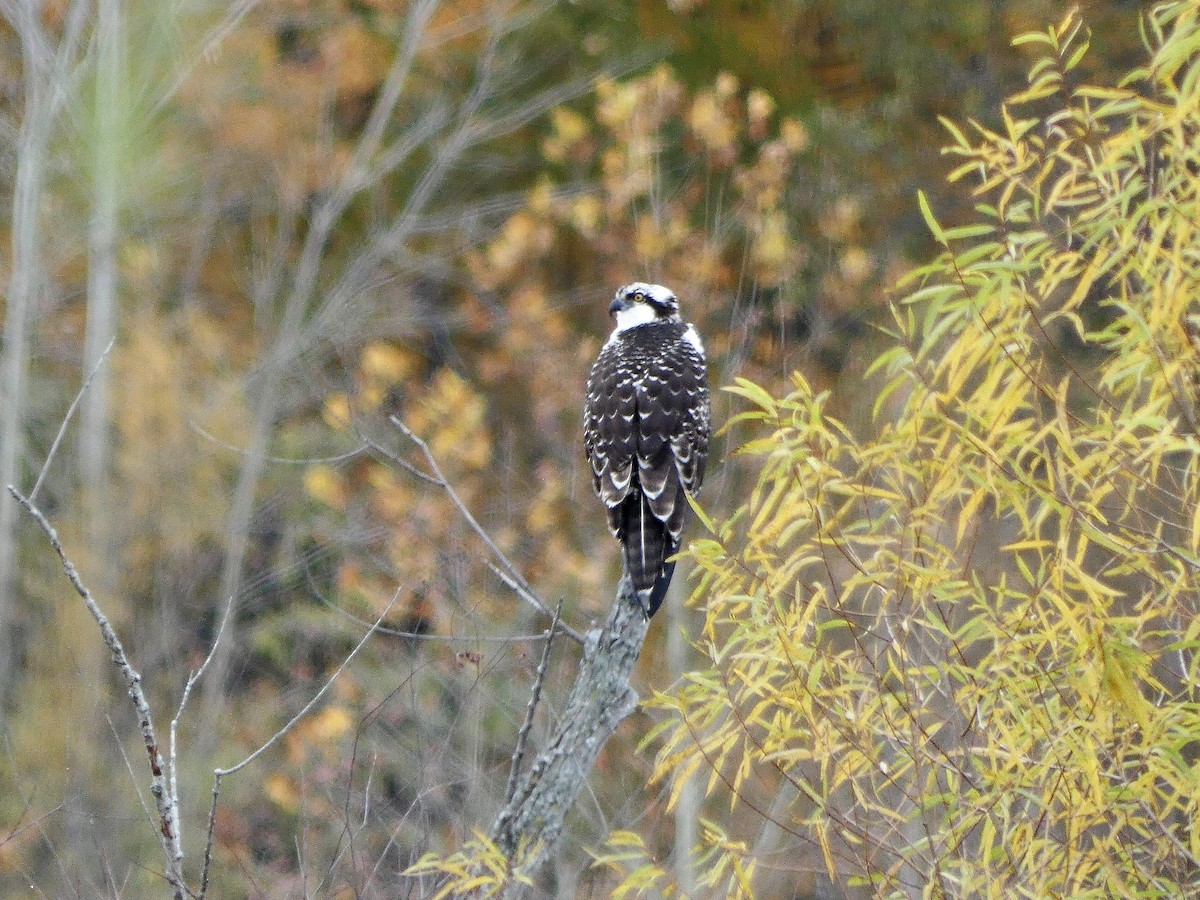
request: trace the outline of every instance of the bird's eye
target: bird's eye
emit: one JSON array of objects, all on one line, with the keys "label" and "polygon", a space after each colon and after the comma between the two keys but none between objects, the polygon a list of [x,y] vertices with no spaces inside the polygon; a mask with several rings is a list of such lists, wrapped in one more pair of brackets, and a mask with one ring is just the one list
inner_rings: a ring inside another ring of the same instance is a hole
[{"label": "bird's eye", "polygon": [[635,291],[631,297],[636,301],[644,301],[647,299],[645,293],[641,291]]}]

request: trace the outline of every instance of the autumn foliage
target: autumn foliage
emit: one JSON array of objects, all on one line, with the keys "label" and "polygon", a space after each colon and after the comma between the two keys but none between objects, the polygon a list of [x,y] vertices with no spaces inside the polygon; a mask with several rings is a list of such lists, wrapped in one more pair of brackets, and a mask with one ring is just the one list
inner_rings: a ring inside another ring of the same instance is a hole
[{"label": "autumn foliage", "polygon": [[[578,420],[585,374],[606,335],[612,290],[636,278],[670,284],[706,340],[721,433],[677,583],[692,569],[694,599],[656,618],[639,666],[642,705],[605,749],[536,892],[804,895],[825,882],[853,894],[1187,893],[1196,875],[1193,745],[1196,351],[1184,327],[1195,292],[1195,5],[1167,3],[1143,20],[1121,3],[1087,11],[1096,38],[1048,2],[911,4],[902,19],[853,0],[808,4],[338,0],[194,5],[58,0],[0,5],[0,178],[4,186],[0,411],[13,482],[36,496],[136,661],[163,731],[230,609],[229,625],[178,729],[185,876],[198,884],[214,769],[245,757],[295,717],[336,672],[324,699],[242,776],[226,779],[216,811],[209,896],[431,896],[465,878],[498,890],[509,876],[483,835],[498,806],[548,623],[506,581],[497,550],[580,632],[606,614],[620,565],[583,465]],[[0,603],[0,894],[152,896],[162,889],[136,724],[94,628],[38,531],[13,512],[0,531],[16,562]],[[579,653],[562,637],[552,647],[531,746],[554,729]],[[394,418],[421,440],[495,547],[475,532]],[[343,671],[347,656],[378,619],[381,628]]]},{"label": "autumn foliage", "polygon": [[[706,611],[700,647],[710,662],[653,701],[664,712],[656,772],[677,791],[692,778],[731,808],[775,821],[772,843],[752,846],[741,829],[712,823],[698,852],[703,883],[728,895],[772,894],[785,876],[775,853],[787,846],[839,879],[886,896],[1185,896],[1198,889],[1195,801],[1198,523],[1195,349],[1185,326],[1198,296],[1196,154],[1200,109],[1195,6],[1164,3],[1145,21],[1150,60],[1115,87],[1077,79],[1089,36],[1074,13],[1052,28],[1017,40],[1038,50],[1028,88],[1007,101],[1000,129],[948,123],[954,181],[973,190],[977,215],[961,227],[944,226],[924,196],[919,204],[942,253],[907,277],[886,329],[894,344],[871,367],[878,432],[859,436],[828,413],[829,399],[797,374],[791,392],[778,397],[743,379],[731,387],[756,435],[736,451],[762,461],[758,484],[736,512],[707,521],[709,535],[691,545],[698,578],[693,600]],[[663,869],[637,863],[637,841],[618,835],[603,859],[627,870],[627,889],[669,884]]]}]

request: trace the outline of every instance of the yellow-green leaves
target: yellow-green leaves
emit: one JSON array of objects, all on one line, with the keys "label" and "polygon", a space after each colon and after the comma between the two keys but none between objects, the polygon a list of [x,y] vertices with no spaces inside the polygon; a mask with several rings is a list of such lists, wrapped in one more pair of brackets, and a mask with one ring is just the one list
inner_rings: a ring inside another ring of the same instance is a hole
[{"label": "yellow-green leaves", "polygon": [[919,190],[917,194],[918,202],[921,213],[927,226],[937,242],[945,247],[948,246],[947,238],[942,228],[936,220],[931,209],[927,198],[924,192]]},{"label": "yellow-green leaves", "polygon": [[[1152,65],[1119,89],[1068,85],[1086,52],[1086,32],[1077,14],[1016,43],[1036,52],[1028,90],[1007,102],[999,129],[949,127],[959,180],[976,179],[976,218],[954,226],[939,221],[923,191],[916,202],[941,254],[907,278],[888,333],[896,342],[867,370],[878,422],[870,440],[852,437],[802,379],[782,398],[744,380],[728,389],[745,404],[735,419],[748,433],[738,452],[762,461],[760,479],[733,517],[705,522],[712,537],[694,555],[709,667],[653,701],[672,716],[659,729],[658,778],[671,779],[672,799],[689,777],[734,807],[770,817],[789,846],[816,844],[832,876],[894,896],[921,889],[933,896],[1193,895],[1199,892],[1196,778],[1184,752],[1200,734],[1197,643],[1200,479],[1195,428],[1200,362],[1182,323],[1200,303],[1200,197],[1195,188],[1195,135],[1200,132],[1200,30],[1194,5],[1171,4],[1150,13]],[[755,875],[740,835],[710,827],[695,857],[705,878],[729,892],[752,891]]]},{"label": "yellow-green leaves", "polygon": [[432,900],[442,900],[469,895],[482,898],[499,897],[515,881],[527,887],[532,887],[532,879],[519,872],[512,872],[507,857],[483,832],[477,830],[461,851],[442,857],[435,853],[427,853],[405,871],[405,875],[413,876],[435,874],[443,877],[437,891],[432,896]]}]

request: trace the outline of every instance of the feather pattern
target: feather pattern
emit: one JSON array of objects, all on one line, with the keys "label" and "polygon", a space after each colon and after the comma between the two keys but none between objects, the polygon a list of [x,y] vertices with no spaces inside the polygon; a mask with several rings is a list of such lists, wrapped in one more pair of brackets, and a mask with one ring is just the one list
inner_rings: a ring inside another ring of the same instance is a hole
[{"label": "feather pattern", "polygon": [[[658,608],[675,568],[668,560],[678,551],[688,512],[687,494],[695,494],[703,481],[711,421],[704,351],[694,328],[681,320],[674,295],[660,286],[636,284],[619,290],[612,306],[619,323],[593,367],[588,381],[584,418],[585,446],[592,473],[594,489],[606,507],[610,531],[623,543],[626,566],[649,616]],[[652,318],[634,304],[643,304],[653,312]]]}]

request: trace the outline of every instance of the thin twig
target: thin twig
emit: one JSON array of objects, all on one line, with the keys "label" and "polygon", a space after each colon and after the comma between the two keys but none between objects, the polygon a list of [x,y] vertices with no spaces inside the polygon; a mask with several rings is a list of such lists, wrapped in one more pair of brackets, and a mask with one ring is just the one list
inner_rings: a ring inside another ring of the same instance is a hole
[{"label": "thin twig", "polygon": [[150,110],[149,117],[156,118],[158,114],[178,92],[200,62],[210,60],[215,54],[219,46],[228,36],[234,32],[244,17],[258,4],[260,0],[240,0],[228,8],[220,21],[210,30],[201,43],[200,48],[176,74],[175,78],[169,86],[162,89]]},{"label": "thin twig", "polygon": [[[488,560],[483,561],[487,567],[491,571],[508,587],[532,605],[536,605],[540,602],[539,598],[531,593],[511,575]],[[560,622],[559,629],[565,633],[569,633],[569,628]]]},{"label": "thin twig", "polygon": [[108,725],[116,747],[121,756],[135,793],[147,817],[147,821],[154,827],[154,814],[150,809],[141,792],[133,766],[111,716],[105,711],[104,717]]},{"label": "thin twig", "polygon": [[[182,717],[194,686],[202,677],[212,660],[230,619],[233,608],[233,598],[229,597],[218,631],[214,638],[208,654],[198,669],[189,674],[177,711],[170,724],[168,771],[169,784],[172,796],[178,799],[177,770],[177,732],[178,722]],[[177,849],[181,862],[183,857],[183,841],[178,801],[174,806],[173,825],[177,840]]]},{"label": "thin twig", "polygon": [[221,779],[220,775],[215,775],[212,791],[212,798],[208,820],[200,888],[196,900],[204,900],[208,886],[209,880],[215,822]]},{"label": "thin twig", "polygon": [[151,788],[159,818],[159,840],[167,861],[164,875],[173,888],[175,900],[184,900],[188,893],[182,874],[182,853],[178,845],[178,836],[174,829],[176,797],[171,791],[164,773],[164,764],[149,705],[141,685],[142,677],[129,661],[119,637],[66,554],[56,531],[39,509],[13,486],[8,484],[7,490],[36,521],[57,553],[67,576],[99,627],[104,641],[125,681],[128,693],[136,709],[152,773]]},{"label": "thin twig", "polygon": [[[440,487],[447,495],[471,528],[503,566],[511,580],[501,575],[504,581],[514,588],[519,596],[539,612],[553,619],[555,615],[536,593],[514,565],[477,521],[443,473],[427,443],[412,431],[398,416],[392,415],[388,420],[420,449],[432,473],[432,480],[427,473],[424,477]],[[582,646],[585,642],[582,636],[568,625],[560,622],[558,628]],[[500,571],[493,569],[500,576]]]},{"label": "thin twig", "polygon": [[[401,638],[409,640],[442,643],[468,643],[511,644],[550,639],[550,631],[539,634],[509,635],[505,636],[438,634],[411,632],[380,625],[374,630],[381,635]],[[368,627],[372,624],[341,607],[328,598],[312,584],[309,576],[309,589],[319,602],[343,617],[360,626]]]},{"label": "thin twig", "polygon": [[[350,461],[358,457],[372,445],[365,441],[358,446],[343,453],[325,457],[298,458],[290,457],[285,457],[263,454],[260,458],[273,464],[300,465],[330,464]],[[194,421],[188,421],[189,428],[210,442],[225,449],[243,456],[249,455],[253,452],[247,448],[238,446],[220,439],[206,430]]]},{"label": "thin twig", "polygon": [[289,732],[311,711],[369,640],[380,629],[380,624],[397,601],[399,594],[397,590],[383,612],[324,685],[293,718],[255,751],[232,767],[215,769],[211,804],[206,837],[200,890],[196,898],[203,900],[207,890],[209,880],[215,824],[221,781],[224,776],[234,774],[250,764]]},{"label": "thin twig", "polygon": [[368,438],[364,438],[368,446],[388,460],[419,480],[437,487],[442,487],[443,483],[436,478],[421,470],[393,452]]},{"label": "thin twig", "polygon": [[385,609],[355,647],[322,687],[288,723],[251,754],[236,764],[228,768],[214,770],[214,774],[217,778],[234,774],[251,763],[292,730],[312,709],[320,701],[340,675],[375,633],[398,599],[400,591],[397,591]]},{"label": "thin twig", "polygon": [[548,631],[539,663],[536,672],[531,695],[527,706],[525,718],[518,732],[516,743],[512,757],[509,778],[505,798],[505,806],[511,801],[516,791],[521,764],[527,740],[532,727],[547,669],[547,665],[554,636],[559,625],[562,605],[561,599],[555,610],[554,618]]},{"label": "thin twig", "polygon": [[52,815],[62,811],[64,808],[64,803],[60,803],[55,806],[36,818],[22,825],[14,827],[7,836],[0,840],[0,847],[2,847],[19,837],[25,832],[32,828],[40,828],[41,824]]},{"label": "thin twig", "polygon": [[38,477],[29,495],[30,502],[34,502],[67,429],[69,423],[78,405],[105,361],[115,342],[115,336],[109,342],[80,388],[63,419],[55,439],[50,448]]}]

